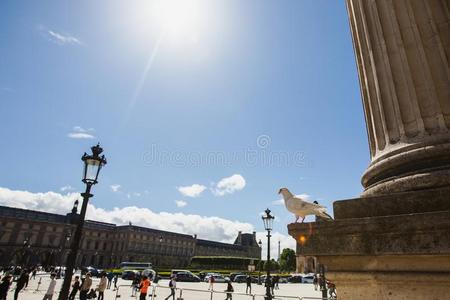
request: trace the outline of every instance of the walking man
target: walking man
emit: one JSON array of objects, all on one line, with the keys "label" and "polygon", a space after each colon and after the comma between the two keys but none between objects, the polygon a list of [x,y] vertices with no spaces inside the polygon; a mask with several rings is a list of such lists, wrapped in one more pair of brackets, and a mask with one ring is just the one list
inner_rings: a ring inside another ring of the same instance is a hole
[{"label": "walking man", "polygon": [[318,289],[318,285],[319,281],[318,282],[317,274],[315,274],[313,278],[313,283],[315,291],[319,290]]},{"label": "walking man", "polygon": [[250,275],[247,275],[246,280],[246,293],[250,293],[251,295],[251,279]]},{"label": "walking man", "polygon": [[113,281],[114,279],[114,290],[118,289],[117,288],[118,276],[118,274],[115,275]]},{"label": "walking man", "polygon": [[114,277],[114,274],[111,272],[110,271],[107,275],[108,282],[107,289],[110,289],[111,288],[111,284]]},{"label": "walking man", "polygon": [[87,298],[87,294],[89,291],[92,285],[91,273],[89,272],[87,272],[85,277],[80,289],[80,300],[86,300]]},{"label": "walking man", "polygon": [[56,282],[56,278],[55,280],[56,274],[52,273],[50,277],[51,280],[48,288],[43,298],[43,300],[52,300],[55,290]]},{"label": "walking man", "polygon": [[20,276],[17,281],[16,286],[16,288],[14,294],[14,300],[17,300],[18,298],[18,296],[21,290],[24,288],[27,281],[27,277],[28,277],[25,270],[23,270]]},{"label": "walking man", "polygon": [[75,276],[75,280],[73,284],[72,285],[72,290],[69,296],[69,300],[74,300],[77,293],[80,288],[80,284],[81,284],[79,280],[79,276]]},{"label": "walking man", "polygon": [[167,300],[172,296],[172,300],[175,300],[176,283],[176,279],[174,275],[173,275],[170,280],[169,282],[169,286],[171,291],[171,294],[167,297],[164,299]]},{"label": "walking man", "polygon": [[234,292],[234,289],[230,281],[227,281],[227,289],[224,291],[227,292],[225,300],[232,300],[232,292]]},{"label": "walking man", "polygon": [[7,274],[2,278],[2,282],[0,284],[0,300],[6,300],[10,285],[11,285],[11,275]]}]

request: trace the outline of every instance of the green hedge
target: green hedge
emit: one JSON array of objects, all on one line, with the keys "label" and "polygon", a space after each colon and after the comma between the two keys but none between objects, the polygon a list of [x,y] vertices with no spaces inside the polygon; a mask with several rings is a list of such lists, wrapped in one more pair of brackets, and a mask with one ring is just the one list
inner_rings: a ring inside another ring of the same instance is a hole
[{"label": "green hedge", "polygon": [[245,258],[241,257],[223,256],[194,256],[191,260],[190,267],[195,268],[223,269],[241,270],[246,271],[251,263],[255,264],[259,261],[257,259]]}]

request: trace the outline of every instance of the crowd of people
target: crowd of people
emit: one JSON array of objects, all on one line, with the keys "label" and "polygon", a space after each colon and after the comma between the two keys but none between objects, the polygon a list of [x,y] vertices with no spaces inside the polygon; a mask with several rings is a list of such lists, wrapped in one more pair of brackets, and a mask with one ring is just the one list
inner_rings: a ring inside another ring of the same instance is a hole
[{"label": "crowd of people", "polygon": [[[94,289],[91,273],[87,272],[80,280],[80,276],[75,276],[71,285],[71,290],[69,296],[69,300],[74,300],[78,292],[79,294],[79,299],[82,300],[93,299],[104,300],[104,293],[106,289],[110,289],[113,282],[115,290],[117,287],[118,275],[116,274],[105,272],[101,274],[99,283]],[[11,267],[4,269],[0,269],[0,296],[0,300],[6,300],[9,292],[14,282],[15,284],[13,299],[18,300],[21,291],[28,287],[30,279],[35,280],[38,268],[23,269],[19,267]],[[50,272],[50,281],[44,295],[43,300],[52,300],[55,293],[56,283],[56,279],[59,278],[64,277],[64,270],[61,268],[51,268],[45,271]]]},{"label": "crowd of people", "polygon": [[[106,289],[117,289],[118,274],[104,272],[99,275],[100,279],[97,285],[93,286],[92,274],[89,271],[81,276],[75,275],[72,281],[68,300],[75,300],[77,293],[80,300],[95,299],[100,300],[104,300],[104,294]],[[13,299],[18,300],[20,292],[28,286],[30,279],[35,281],[38,268],[23,269],[16,267],[17,268],[0,269],[0,286],[0,300],[6,300],[12,285],[15,281]],[[146,275],[137,273],[131,284],[132,292],[132,296],[139,296],[139,300],[145,300],[148,294],[153,279],[158,280],[158,276],[153,277],[152,273]],[[56,268],[45,270],[50,272],[50,279],[44,295],[43,300],[52,300],[55,293],[56,279],[64,276],[63,270]],[[336,299],[336,287],[334,283],[328,280],[324,281],[322,277],[315,275],[313,280],[314,290],[322,290],[326,285],[331,299]],[[275,275],[265,280],[265,286],[268,287],[274,297],[274,290],[279,289],[278,285],[281,277]],[[175,274],[170,279],[168,285],[170,293],[164,300],[175,300],[176,288],[177,284]],[[231,281],[227,280],[224,292],[226,296],[225,300],[232,300],[234,289]],[[245,279],[247,295],[252,293],[252,278],[249,274]],[[214,276],[210,276],[208,290],[214,291],[214,287],[215,281]]]}]

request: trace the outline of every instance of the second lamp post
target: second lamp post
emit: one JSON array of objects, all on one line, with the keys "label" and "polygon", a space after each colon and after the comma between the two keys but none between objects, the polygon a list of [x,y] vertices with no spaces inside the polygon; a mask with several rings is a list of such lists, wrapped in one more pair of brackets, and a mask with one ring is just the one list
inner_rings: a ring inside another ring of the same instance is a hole
[{"label": "second lamp post", "polygon": [[272,298],[271,287],[270,268],[271,270],[270,253],[270,243],[271,231],[273,227],[273,222],[275,217],[271,215],[271,211],[267,208],[265,211],[265,213],[262,217],[265,229],[267,232],[267,261],[266,263],[267,271],[265,283],[266,289],[266,295],[265,299],[267,300],[271,300]]}]

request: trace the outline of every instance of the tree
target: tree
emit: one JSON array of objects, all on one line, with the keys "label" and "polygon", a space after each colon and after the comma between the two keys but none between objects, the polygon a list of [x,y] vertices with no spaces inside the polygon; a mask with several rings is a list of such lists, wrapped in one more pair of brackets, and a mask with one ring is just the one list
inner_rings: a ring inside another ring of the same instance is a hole
[{"label": "tree", "polygon": [[280,268],[280,264],[279,266],[278,262],[273,259],[272,258],[269,262],[269,263],[266,261],[264,261],[264,270],[267,271],[269,267],[270,269],[270,271],[279,270]]},{"label": "tree", "polygon": [[282,270],[290,272],[290,271],[294,271],[296,268],[296,255],[294,250],[289,248],[285,248],[282,252],[280,258],[280,267]]}]

